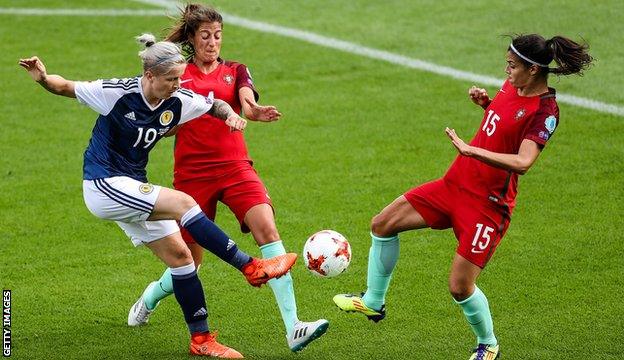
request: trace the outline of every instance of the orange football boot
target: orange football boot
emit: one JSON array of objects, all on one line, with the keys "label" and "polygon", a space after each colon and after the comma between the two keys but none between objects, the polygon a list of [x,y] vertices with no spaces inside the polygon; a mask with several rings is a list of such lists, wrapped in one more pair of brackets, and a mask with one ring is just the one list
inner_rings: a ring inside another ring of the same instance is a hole
[{"label": "orange football boot", "polygon": [[264,259],[252,258],[252,261],[242,267],[242,271],[248,282],[253,286],[259,287],[267,282],[271,279],[280,277],[286,274],[294,264],[298,255],[294,253],[288,253],[271,258]]},{"label": "orange football boot", "polygon": [[207,333],[198,333],[191,335],[190,352],[193,355],[217,357],[218,358],[244,358],[242,354],[231,348],[221,344],[216,341],[217,333],[205,332]]}]

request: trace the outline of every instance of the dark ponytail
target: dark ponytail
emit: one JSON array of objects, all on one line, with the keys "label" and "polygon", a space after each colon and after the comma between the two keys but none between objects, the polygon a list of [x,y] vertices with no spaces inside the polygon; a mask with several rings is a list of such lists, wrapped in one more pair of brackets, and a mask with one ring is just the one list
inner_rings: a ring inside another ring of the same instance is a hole
[{"label": "dark ponytail", "polygon": [[[508,50],[516,53],[525,66],[538,65],[542,71],[540,72],[546,77],[549,72],[558,75],[582,74],[591,64],[593,60],[592,56],[587,52],[589,46],[585,43],[579,44],[563,36],[555,36],[549,40],[545,40],[541,35],[535,34],[529,34],[527,35],[520,35],[513,38],[512,43]],[[548,66],[554,60],[557,64],[558,68],[549,68]]]},{"label": "dark ponytail", "polygon": [[546,42],[546,46],[552,50],[553,58],[559,67],[549,69],[549,72],[559,75],[564,75],[577,74],[582,75],[584,70],[590,66],[593,60],[592,56],[587,51],[590,47],[585,43],[579,44],[567,38],[560,36],[555,36]]}]

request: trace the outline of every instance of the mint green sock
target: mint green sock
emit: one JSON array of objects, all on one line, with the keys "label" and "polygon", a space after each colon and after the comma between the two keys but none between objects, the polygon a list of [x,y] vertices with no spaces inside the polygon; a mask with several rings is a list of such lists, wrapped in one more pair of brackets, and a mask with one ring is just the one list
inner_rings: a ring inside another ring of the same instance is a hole
[{"label": "mint green sock", "polygon": [[385,302],[385,296],[389,286],[393,270],[398,260],[399,254],[399,240],[398,235],[386,238],[378,237],[371,233],[372,243],[369,253],[367,286],[367,290],[363,298],[364,304],[375,310],[379,310]]},{"label": "mint green sock", "polygon": [[172,294],[173,294],[173,287],[170,268],[167,268],[164,272],[159,280],[150,284],[146,289],[143,294],[143,298],[146,305],[149,310],[153,310],[155,308],[159,301]]},{"label": "mint green sock", "polygon": [[477,337],[477,344],[497,345],[497,340],[494,334],[493,327],[493,323],[487,299],[483,292],[479,288],[475,286],[475,290],[471,296],[464,300],[455,302],[462,307],[465,316],[473,331]]},{"label": "mint green sock", "polygon": [[[276,299],[288,336],[290,336],[293,330],[294,325],[298,321],[296,301],[295,298],[292,277],[290,271],[280,278],[268,280],[268,283],[272,290]],[[281,255],[286,254],[282,241],[276,241],[259,247],[264,258],[269,258]]]}]

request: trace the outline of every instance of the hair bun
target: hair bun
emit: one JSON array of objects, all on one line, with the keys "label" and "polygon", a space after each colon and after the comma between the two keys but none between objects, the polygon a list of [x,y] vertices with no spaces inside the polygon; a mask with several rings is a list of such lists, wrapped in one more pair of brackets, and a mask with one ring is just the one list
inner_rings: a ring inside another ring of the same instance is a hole
[{"label": "hair bun", "polygon": [[141,35],[136,37],[136,39],[139,43],[143,44],[146,48],[150,47],[156,43],[156,39],[154,35],[149,33],[145,33]]}]

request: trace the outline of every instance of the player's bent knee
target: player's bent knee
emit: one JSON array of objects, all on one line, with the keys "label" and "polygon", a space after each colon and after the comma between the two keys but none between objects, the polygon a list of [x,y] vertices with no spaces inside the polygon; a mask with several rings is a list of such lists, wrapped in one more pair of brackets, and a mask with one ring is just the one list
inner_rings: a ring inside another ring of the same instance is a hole
[{"label": "player's bent knee", "polygon": [[183,247],[178,247],[170,251],[169,256],[174,266],[182,266],[187,265],[193,262],[193,258],[190,249],[185,246]]},{"label": "player's bent knee", "polygon": [[187,194],[183,192],[179,191],[177,191],[178,198],[177,200],[178,204],[182,207],[183,212],[185,212],[197,205],[197,203],[194,199],[194,198]]},{"label": "player's bent knee", "polygon": [[454,281],[450,280],[449,283],[449,291],[452,296],[455,300],[460,301],[464,300],[469,297],[472,293],[474,285],[465,282],[459,281]]},{"label": "player's bent knee", "polygon": [[388,217],[383,214],[378,214],[372,218],[371,223],[371,232],[375,235],[381,237],[386,237],[394,235],[390,220]]}]

